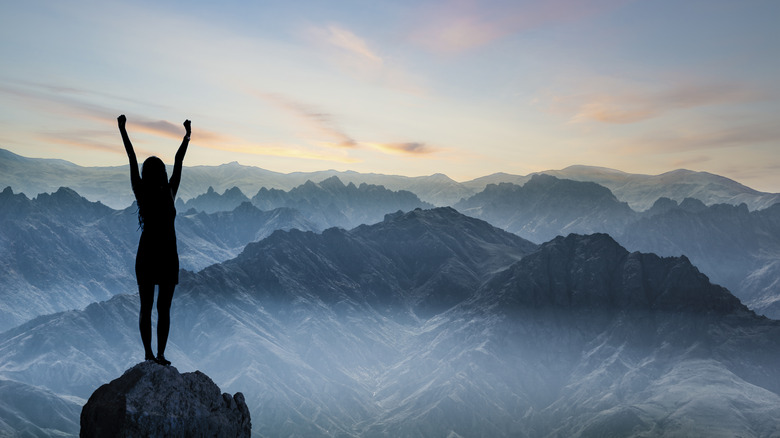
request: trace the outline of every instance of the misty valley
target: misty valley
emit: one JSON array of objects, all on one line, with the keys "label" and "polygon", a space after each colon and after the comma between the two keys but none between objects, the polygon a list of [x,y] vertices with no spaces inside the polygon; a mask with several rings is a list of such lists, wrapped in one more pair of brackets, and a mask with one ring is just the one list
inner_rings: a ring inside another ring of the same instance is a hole
[{"label": "misty valley", "polygon": [[[203,371],[226,392],[242,392],[251,413],[253,436],[520,437],[780,436],[780,196],[755,191],[716,175],[678,171],[657,179],[582,166],[524,177],[499,174],[460,184],[441,176],[411,178],[351,173],[280,174],[230,165],[187,169],[177,204],[176,230],[182,271],[173,301],[167,356],[179,370]],[[68,163],[24,158],[0,150],[5,187],[0,201],[0,436],[78,436],[80,410],[94,390],[144,359],[138,332],[139,299],[133,268],[140,231],[124,168],[82,168]],[[88,181],[93,191],[85,194],[78,181]]]}]

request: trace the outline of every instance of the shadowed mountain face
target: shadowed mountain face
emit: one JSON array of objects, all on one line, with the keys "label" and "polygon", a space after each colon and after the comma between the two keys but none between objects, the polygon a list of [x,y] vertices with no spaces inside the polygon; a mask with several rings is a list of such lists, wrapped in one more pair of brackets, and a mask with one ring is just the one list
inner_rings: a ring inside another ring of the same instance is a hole
[{"label": "shadowed mountain face", "polygon": [[662,258],[654,254],[630,253],[605,234],[560,236],[542,245],[539,250],[493,278],[486,288],[491,294],[498,293],[504,306],[527,308],[573,308],[578,310],[590,310],[688,312],[698,314],[712,314],[749,313],[748,309],[724,288],[713,284],[684,257]]},{"label": "shadowed mountain face", "polygon": [[651,252],[666,256],[685,254],[703,272],[716,282],[730,289],[751,308],[773,318],[780,318],[780,294],[775,286],[780,280],[780,273],[777,269],[777,262],[780,258],[780,204],[763,210],[749,212],[745,205],[737,206],[722,204],[707,207],[699,201],[687,199],[678,206],[676,202],[661,199],[644,216],[621,231],[615,231],[616,239],[632,250]]},{"label": "shadowed mountain face", "polygon": [[[334,229],[318,234],[295,231],[279,232],[248,246],[237,258],[194,273],[184,272],[174,299],[171,336],[166,354],[179,369],[201,369],[227,392],[243,391],[252,414],[254,432],[262,436],[719,436],[770,436],[780,428],[780,324],[754,315],[724,289],[711,284],[686,258],[665,258],[626,251],[606,235],[568,236],[537,246],[448,208],[388,215],[384,222],[347,231]],[[45,316],[0,335],[0,377],[44,386],[59,394],[83,397],[142,358],[137,334],[137,296],[119,296],[81,311]],[[452,279],[467,287],[453,289]]]}]

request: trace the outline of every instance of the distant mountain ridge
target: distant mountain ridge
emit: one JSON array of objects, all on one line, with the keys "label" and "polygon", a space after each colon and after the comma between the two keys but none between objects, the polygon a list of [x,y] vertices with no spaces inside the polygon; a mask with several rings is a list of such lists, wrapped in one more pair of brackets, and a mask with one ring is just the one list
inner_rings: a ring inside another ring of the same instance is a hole
[{"label": "distant mountain ridge", "polygon": [[[220,193],[237,186],[244,194],[255,194],[262,188],[288,191],[309,181],[321,181],[336,175],[343,183],[380,185],[391,191],[407,190],[415,194],[423,201],[436,206],[450,206],[481,191],[489,184],[506,182],[522,185],[534,175],[525,176],[499,173],[464,182],[457,182],[442,174],[414,177],[332,170],[313,172],[296,172],[285,174],[233,162],[216,166],[194,166],[185,168],[179,195],[185,201],[207,192],[209,187]],[[658,175],[633,174],[599,167],[576,165],[564,169],[536,172],[571,180],[595,182],[610,189],[620,201],[626,202],[636,211],[645,211],[661,196],[680,202],[686,198],[696,198],[708,205],[723,203],[738,205],[744,203],[752,210],[762,209],[780,202],[780,194],[759,192],[730,179],[705,172],[677,170]],[[104,167],[82,167],[63,160],[27,158],[0,148],[0,187],[10,186],[17,192],[22,192],[32,198],[39,193],[56,191],[61,186],[70,187],[90,200],[99,201],[116,209],[124,209],[134,201],[129,187],[129,174],[126,166]]]}]

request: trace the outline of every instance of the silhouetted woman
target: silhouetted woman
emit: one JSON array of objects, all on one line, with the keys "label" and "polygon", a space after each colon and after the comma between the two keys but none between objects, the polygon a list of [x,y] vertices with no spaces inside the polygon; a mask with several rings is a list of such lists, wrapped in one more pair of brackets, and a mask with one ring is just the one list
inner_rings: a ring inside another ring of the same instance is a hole
[{"label": "silhouetted woman", "polygon": [[[140,308],[139,327],[145,352],[145,360],[154,360],[163,365],[171,365],[164,355],[170,328],[170,309],[175,286],[178,282],[179,263],[174,223],[176,213],[174,201],[180,182],[183,162],[191,135],[190,120],[183,122],[186,133],[176,154],[172,176],[168,179],[165,165],[159,158],[152,156],[145,160],[140,175],[135,153],[126,131],[126,115],[120,115],[117,120],[124,144],[130,163],[131,185],[137,201],[139,224],[142,230],[137,253],[135,268],[141,304]],[[156,358],[151,347],[151,315],[154,299],[155,284],[158,286],[157,310],[158,314],[157,337],[158,353]]]}]

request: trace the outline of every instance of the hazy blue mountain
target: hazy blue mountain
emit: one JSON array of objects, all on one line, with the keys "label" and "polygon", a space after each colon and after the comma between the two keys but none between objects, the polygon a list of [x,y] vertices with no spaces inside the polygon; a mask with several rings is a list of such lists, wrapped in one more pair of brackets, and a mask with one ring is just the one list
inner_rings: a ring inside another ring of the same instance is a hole
[{"label": "hazy blue mountain", "polygon": [[[780,194],[759,192],[735,181],[724,177],[706,172],[698,172],[682,169],[675,170],[657,175],[632,174],[608,168],[590,166],[574,165],[561,170],[547,170],[540,173],[571,180],[597,183],[610,189],[619,200],[626,202],[636,211],[644,211],[651,207],[658,198],[665,197],[681,203],[686,197],[698,199],[708,205],[724,203],[734,205],[747,204],[750,210],[764,209],[780,201]],[[512,175],[505,175],[501,178],[494,178],[494,183],[501,182],[524,183],[523,177]]]},{"label": "hazy blue mountain", "polygon": [[[288,191],[309,181],[320,181],[335,176],[345,183],[379,185],[393,191],[409,191],[416,194],[422,201],[437,206],[452,206],[461,200],[484,190],[487,185],[505,182],[524,185],[534,174],[524,176],[498,173],[463,182],[457,182],[440,173],[427,176],[412,177],[330,170],[313,172],[295,172],[284,174],[234,162],[215,166],[186,166],[178,195],[185,201],[207,192],[209,187],[220,193],[237,186],[244,194],[256,193],[262,188]],[[539,172],[565,179],[597,183],[610,189],[620,201],[628,203],[634,210],[643,211],[651,207],[658,198],[665,197],[681,202],[684,198],[696,198],[708,205],[723,203],[738,205],[744,202],[751,210],[764,209],[780,201],[780,194],[759,192],[730,179],[704,172],[695,172],[681,169],[658,175],[631,174],[601,167],[575,165],[564,169]],[[39,193],[56,191],[61,186],[70,187],[90,200],[99,201],[116,209],[124,209],[134,201],[130,189],[128,166],[102,167],[83,167],[61,160],[26,158],[0,148],[0,187],[10,186],[17,192],[22,192],[32,197]]]},{"label": "hazy blue mountain", "polygon": [[509,183],[523,185],[534,175],[543,174],[576,181],[593,182],[608,188],[620,201],[628,203],[631,208],[637,211],[643,211],[649,209],[657,199],[664,197],[680,202],[687,198],[699,199],[707,205],[722,203],[736,205],[744,203],[752,210],[763,209],[780,202],[780,194],[760,192],[730,179],[706,172],[698,172],[682,169],[675,170],[658,175],[633,174],[602,167],[575,165],[559,170],[548,170],[526,176],[498,173],[461,183],[465,187],[471,189],[476,193],[484,189],[487,184]]},{"label": "hazy blue mountain", "polygon": [[252,199],[253,204],[264,210],[284,207],[297,209],[312,222],[322,228],[337,227],[348,229],[364,224],[369,224],[381,221],[385,214],[399,210],[408,211],[418,208],[430,208],[431,204],[423,202],[414,194],[408,191],[392,191],[380,186],[363,183],[358,186],[352,183],[345,185],[338,177],[334,176],[317,183],[309,181],[287,192],[280,190],[262,188]]},{"label": "hazy blue mountain", "polygon": [[0,277],[0,330],[5,330],[37,315],[86,306],[93,301],[104,300],[117,293],[127,293],[135,282],[133,272],[135,249],[132,244],[138,221],[128,212],[115,211],[99,203],[89,202],[70,189],[62,188],[51,194],[41,194],[32,201],[22,194],[14,194],[9,187],[0,194]]},{"label": "hazy blue mountain", "polygon": [[[23,194],[15,194],[7,187],[0,195],[0,332],[39,315],[83,307],[95,301],[102,301],[115,294],[133,292],[136,288],[134,265],[140,231],[135,207],[117,211],[96,202],[90,202],[71,189],[61,188],[53,194],[41,194],[31,200]],[[235,257],[247,243],[260,240],[278,229],[298,228],[305,230],[318,229],[296,211],[283,209],[265,212],[247,203],[230,212],[210,214],[190,212],[178,214],[176,221],[181,269],[196,270]]]},{"label": "hazy blue mountain", "polygon": [[456,204],[455,208],[465,214],[485,220],[499,227],[535,242],[540,243],[551,239],[558,235],[577,233],[611,232],[621,229],[635,218],[636,214],[626,203],[620,201],[607,189],[594,183],[577,182],[540,174],[534,176],[522,186],[510,183],[490,184],[481,192]]},{"label": "hazy blue mountain", "polygon": [[[449,206],[453,205],[462,198],[472,195],[478,191],[466,187],[443,174],[437,173],[431,175],[412,177],[371,173],[361,173],[353,171],[340,172],[332,170],[327,171],[307,172],[296,172],[288,174],[291,181],[296,181],[295,186],[301,185],[308,181],[321,181],[335,176],[344,183],[359,186],[364,183],[371,185],[381,186],[393,191],[408,191],[413,193],[425,202],[437,206]],[[269,185],[268,188],[275,187]]]},{"label": "hazy blue mountain", "polygon": [[[392,191],[413,191],[425,201],[435,205],[451,205],[463,197],[473,194],[474,190],[463,188],[460,184],[441,174],[416,177],[408,177],[395,175],[367,174],[350,171],[343,172],[333,171],[279,173],[252,166],[246,166],[233,162],[215,166],[185,166],[178,195],[183,200],[189,200],[208,191],[209,186],[218,193],[237,187],[244,193],[256,193],[262,188],[288,191],[309,181],[318,181],[337,176],[343,181],[358,186],[363,183],[383,186]],[[27,158],[0,148],[0,187],[10,186],[16,191],[34,197],[39,193],[52,192],[63,186],[72,188],[90,200],[99,201],[115,209],[124,209],[134,201],[130,187],[128,166],[98,167],[84,167],[62,160]]]},{"label": "hazy blue mountain", "polygon": [[131,204],[134,199],[130,186],[128,166],[106,167],[82,167],[64,160],[54,159],[26,158],[4,149],[0,149],[0,188],[9,186],[17,193],[23,193],[30,198],[34,198],[40,193],[49,193],[57,191],[61,187],[69,187],[82,194],[92,201],[100,201],[109,206],[119,209],[125,208]]},{"label": "hazy blue mountain", "polygon": [[240,205],[245,202],[251,201],[237,186],[227,190],[221,195],[214,191],[213,187],[209,186],[207,192],[190,199],[185,202],[177,197],[176,208],[181,211],[193,209],[207,213],[213,213],[223,211],[231,211]]},{"label": "hazy blue mountain", "polygon": [[[723,288],[712,284],[685,257],[663,258],[651,254],[629,253],[607,235],[559,237],[539,247],[449,208],[388,215],[383,222],[349,230],[329,229],[321,234],[281,230],[247,247],[238,257],[195,273],[185,272],[175,297],[168,356],[180,370],[201,369],[226,392],[243,391],[252,414],[254,434],[266,436],[772,436],[780,427],[780,322],[756,316]],[[137,332],[137,296],[122,295],[80,310],[45,316],[0,334],[0,378],[38,385],[65,396],[84,397],[142,358]]]}]

